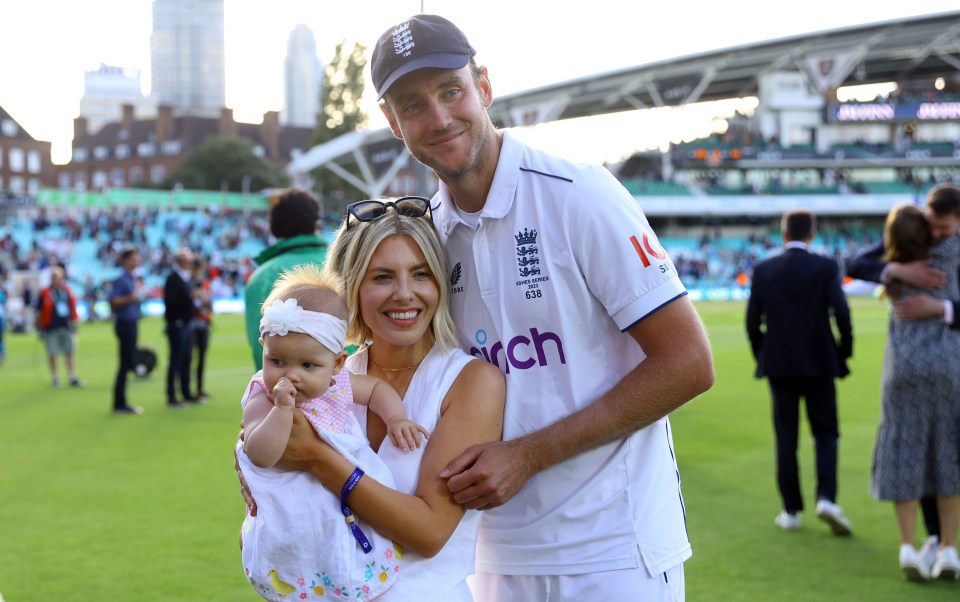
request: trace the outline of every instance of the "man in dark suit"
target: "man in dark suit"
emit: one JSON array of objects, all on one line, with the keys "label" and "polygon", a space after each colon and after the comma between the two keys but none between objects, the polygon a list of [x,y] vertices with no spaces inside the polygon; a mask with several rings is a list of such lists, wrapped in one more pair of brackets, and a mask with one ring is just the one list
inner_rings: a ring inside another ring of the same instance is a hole
[{"label": "man in dark suit", "polygon": [[[847,266],[847,274],[853,278],[880,283],[886,283],[896,279],[926,289],[937,289],[946,284],[946,275],[930,265],[929,259],[905,263],[882,261],[886,250],[881,242],[852,259]],[[950,184],[940,184],[930,189],[927,195],[925,212],[934,239],[938,241],[957,234],[960,229],[960,187]],[[942,300],[926,295],[912,295],[894,303],[894,312],[902,319],[923,319],[935,317],[942,319],[946,327],[960,330],[960,300]],[[939,546],[940,527],[936,497],[931,495],[921,497],[920,503],[925,525],[929,535],[919,554],[928,568],[932,566]]]},{"label": "man in dark suit", "polygon": [[[816,217],[809,211],[796,211],[784,214],[781,225],[785,248],[783,253],[755,265],[746,318],[746,327],[757,366],[755,377],[768,377],[771,392],[777,455],[777,478],[784,509],[775,519],[775,524],[788,530],[800,528],[799,513],[804,507],[800,486],[797,458],[800,397],[805,399],[807,415],[815,442],[817,485],[817,516],[829,524],[834,534],[849,535],[852,527],[836,502],[838,429],[835,378],[844,378],[849,372],[845,361],[853,355],[853,337],[850,311],[842,289],[839,268],[834,260],[810,253],[807,247],[814,237]],[[831,313],[841,338],[837,343],[831,328]]]},{"label": "man in dark suit", "polygon": [[190,372],[193,342],[191,334],[191,321],[193,313],[191,270],[193,259],[193,255],[189,248],[181,248],[174,253],[174,263],[164,285],[164,293],[166,332],[169,344],[169,359],[166,382],[166,392],[168,407],[181,407],[182,401],[177,399],[175,391],[175,380],[179,378],[181,391],[184,401],[192,401],[193,397],[190,393]]}]

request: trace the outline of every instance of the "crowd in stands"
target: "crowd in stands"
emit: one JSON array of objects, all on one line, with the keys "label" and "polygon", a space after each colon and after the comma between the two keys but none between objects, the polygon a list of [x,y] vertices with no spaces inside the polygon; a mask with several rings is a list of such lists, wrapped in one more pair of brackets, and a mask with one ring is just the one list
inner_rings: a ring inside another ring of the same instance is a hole
[{"label": "crowd in stands", "polygon": [[64,265],[72,287],[81,292],[88,304],[105,298],[105,288],[117,273],[116,254],[122,246],[132,244],[139,247],[143,261],[143,277],[152,298],[162,298],[162,283],[171,266],[173,253],[178,247],[190,247],[207,265],[213,296],[220,298],[241,296],[245,279],[254,268],[252,258],[271,242],[265,215],[213,209],[196,211],[149,208],[101,210],[72,210],[55,215],[41,206],[27,216],[12,217],[0,225],[0,270],[37,273],[52,265]]},{"label": "crowd in stands", "polygon": [[[191,248],[206,265],[213,299],[242,298],[244,284],[255,267],[254,257],[272,243],[265,215],[212,209],[199,211],[124,208],[120,210],[72,210],[55,214],[42,207],[30,210],[30,217],[17,217],[0,224],[0,272],[14,270],[37,273],[54,264],[66,267],[68,282],[90,308],[106,298],[106,288],[118,272],[115,262],[116,253],[125,244],[133,243],[141,249],[143,276],[151,298],[162,299],[162,283],[171,266],[174,251],[181,247]],[[692,235],[663,235],[660,242],[670,254],[685,284],[691,287],[746,286],[755,264],[780,249],[779,231],[774,227],[758,226],[750,230],[722,231],[718,228],[704,227]],[[880,224],[872,228],[853,228],[823,224],[811,248],[816,252],[834,257],[841,263],[881,237]],[[28,296],[36,291],[11,290],[8,284],[7,295]]]}]

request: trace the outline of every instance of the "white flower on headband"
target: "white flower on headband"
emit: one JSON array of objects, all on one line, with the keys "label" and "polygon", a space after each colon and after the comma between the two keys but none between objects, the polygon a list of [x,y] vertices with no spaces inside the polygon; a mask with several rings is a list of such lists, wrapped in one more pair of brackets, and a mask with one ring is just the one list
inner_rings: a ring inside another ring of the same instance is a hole
[{"label": "white flower on headband", "polygon": [[284,336],[299,325],[304,309],[298,305],[296,299],[291,298],[283,301],[279,300],[275,300],[271,305],[264,310],[264,318],[268,324],[264,334]]}]

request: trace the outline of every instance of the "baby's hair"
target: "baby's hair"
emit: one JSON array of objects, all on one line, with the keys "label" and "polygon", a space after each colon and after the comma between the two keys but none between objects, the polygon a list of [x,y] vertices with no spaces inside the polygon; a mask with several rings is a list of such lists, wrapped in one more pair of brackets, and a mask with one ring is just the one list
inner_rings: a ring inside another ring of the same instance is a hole
[{"label": "baby's hair", "polygon": [[284,271],[275,282],[273,288],[261,307],[261,315],[264,307],[268,307],[276,300],[295,299],[300,306],[307,310],[325,313],[346,321],[348,314],[347,307],[341,291],[341,283],[334,275],[324,272],[320,266],[312,264],[301,264]]}]

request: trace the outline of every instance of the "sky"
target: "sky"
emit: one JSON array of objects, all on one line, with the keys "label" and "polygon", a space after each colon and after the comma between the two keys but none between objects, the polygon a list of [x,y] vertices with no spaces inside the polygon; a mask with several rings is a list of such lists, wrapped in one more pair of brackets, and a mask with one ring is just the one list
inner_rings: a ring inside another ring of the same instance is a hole
[{"label": "sky", "polygon": [[[289,33],[297,24],[305,24],[316,36],[320,61],[328,63],[341,39],[371,47],[382,32],[417,12],[437,13],[457,23],[477,50],[478,63],[488,66],[495,97],[593,74],[750,43],[824,30],[957,10],[957,0],[913,0],[909,2],[843,2],[827,0],[781,3],[773,11],[768,0],[628,2],[621,0],[591,0],[587,2],[527,0],[487,0],[475,3],[461,0],[225,0],[226,102],[238,120],[259,123],[265,111],[283,109],[282,67]],[[84,71],[97,69],[101,63],[140,70],[145,93],[149,91],[152,0],[0,0],[0,105],[36,139],[52,141],[54,163],[67,161],[74,119],[78,114]],[[585,161],[615,161],[637,150],[661,147],[671,141],[689,140],[710,132],[717,117],[747,106],[740,101],[677,109],[656,109],[535,126],[524,133],[531,141]],[[367,110],[372,128],[387,125],[376,106],[367,72]]]}]

